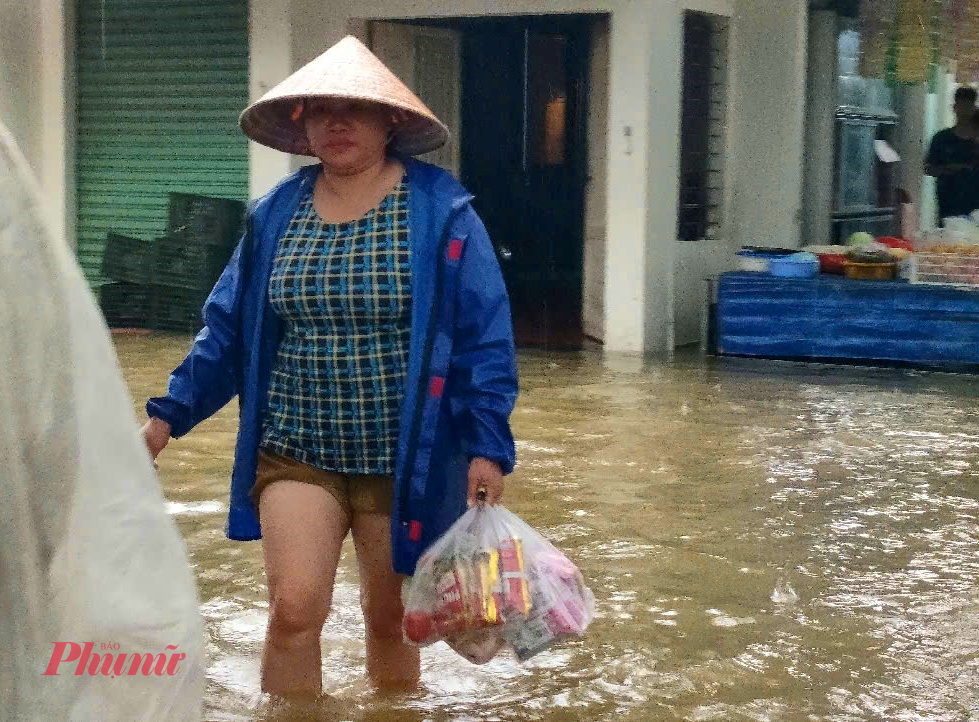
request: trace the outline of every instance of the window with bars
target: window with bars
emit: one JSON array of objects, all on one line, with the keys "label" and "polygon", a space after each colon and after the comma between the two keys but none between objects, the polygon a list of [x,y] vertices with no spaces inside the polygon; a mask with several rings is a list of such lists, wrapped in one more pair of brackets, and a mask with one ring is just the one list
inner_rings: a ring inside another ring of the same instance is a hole
[{"label": "window with bars", "polygon": [[716,238],[723,220],[725,139],[727,98],[728,20],[722,17],[688,11],[684,15],[683,57],[679,171],[680,191],[678,214],[678,240],[693,241]]}]

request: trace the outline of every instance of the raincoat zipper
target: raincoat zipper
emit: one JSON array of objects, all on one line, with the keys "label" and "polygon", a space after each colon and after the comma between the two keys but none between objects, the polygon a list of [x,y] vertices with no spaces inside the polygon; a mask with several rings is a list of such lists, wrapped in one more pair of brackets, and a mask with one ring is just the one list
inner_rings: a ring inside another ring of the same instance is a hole
[{"label": "raincoat zipper", "polygon": [[406,449],[404,471],[406,475],[402,484],[398,501],[399,509],[399,517],[403,526],[407,526],[411,520],[408,517],[408,502],[410,495],[412,478],[421,426],[424,405],[428,397],[428,388],[434,342],[439,320],[439,313],[443,300],[446,254],[451,234],[450,230],[456,217],[461,211],[462,207],[453,209],[446,222],[442,237],[439,242],[433,299],[433,311],[429,319],[419,377],[410,435]]}]

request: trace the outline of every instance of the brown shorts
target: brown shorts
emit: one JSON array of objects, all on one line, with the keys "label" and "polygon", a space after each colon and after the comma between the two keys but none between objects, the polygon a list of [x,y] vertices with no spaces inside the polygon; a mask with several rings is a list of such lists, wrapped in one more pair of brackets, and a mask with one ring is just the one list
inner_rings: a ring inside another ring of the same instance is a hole
[{"label": "brown shorts", "polygon": [[258,453],[258,460],[255,484],[250,492],[252,502],[258,512],[260,495],[269,485],[277,481],[296,481],[321,487],[331,494],[339,503],[349,518],[355,513],[368,513],[391,514],[394,495],[394,480],[392,476],[342,473],[322,470],[288,457],[260,449]]}]

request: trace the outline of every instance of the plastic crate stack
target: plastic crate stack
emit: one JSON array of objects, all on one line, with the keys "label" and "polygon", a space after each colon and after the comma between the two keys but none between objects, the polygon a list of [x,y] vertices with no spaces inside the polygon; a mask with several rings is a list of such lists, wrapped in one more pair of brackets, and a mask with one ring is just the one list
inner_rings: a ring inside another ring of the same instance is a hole
[{"label": "plastic crate stack", "polygon": [[110,328],[148,328],[154,293],[150,281],[155,265],[155,244],[151,241],[111,232],[107,234],[102,270],[105,281],[99,290],[102,311]]},{"label": "plastic crate stack", "polygon": [[150,313],[150,327],[156,330],[195,332],[202,328],[201,309],[207,297],[231,256],[240,234],[244,212],[244,204],[238,201],[180,193],[170,193],[167,234],[156,242],[154,283],[156,287]]},{"label": "plastic crate stack", "polygon": [[239,238],[245,205],[239,201],[180,193],[170,193],[166,236],[152,241],[132,238],[113,233],[108,234],[103,264],[103,274],[109,283],[101,288],[102,309],[111,328],[136,327],[175,332],[197,332],[202,325],[201,312],[203,304],[230,257]]}]

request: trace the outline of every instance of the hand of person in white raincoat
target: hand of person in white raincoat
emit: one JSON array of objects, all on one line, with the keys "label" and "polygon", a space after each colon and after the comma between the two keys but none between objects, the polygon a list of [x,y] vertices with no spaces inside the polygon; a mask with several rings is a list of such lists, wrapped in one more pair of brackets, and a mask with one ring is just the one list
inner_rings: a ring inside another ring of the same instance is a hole
[{"label": "hand of person in white raincoat", "polygon": [[15,720],[200,720],[204,679],[204,640],[194,581],[182,539],[168,514],[123,381],[108,331],[69,247],[44,227],[37,187],[6,129],[0,124],[0,442],[3,494],[0,514],[0,718]]}]

